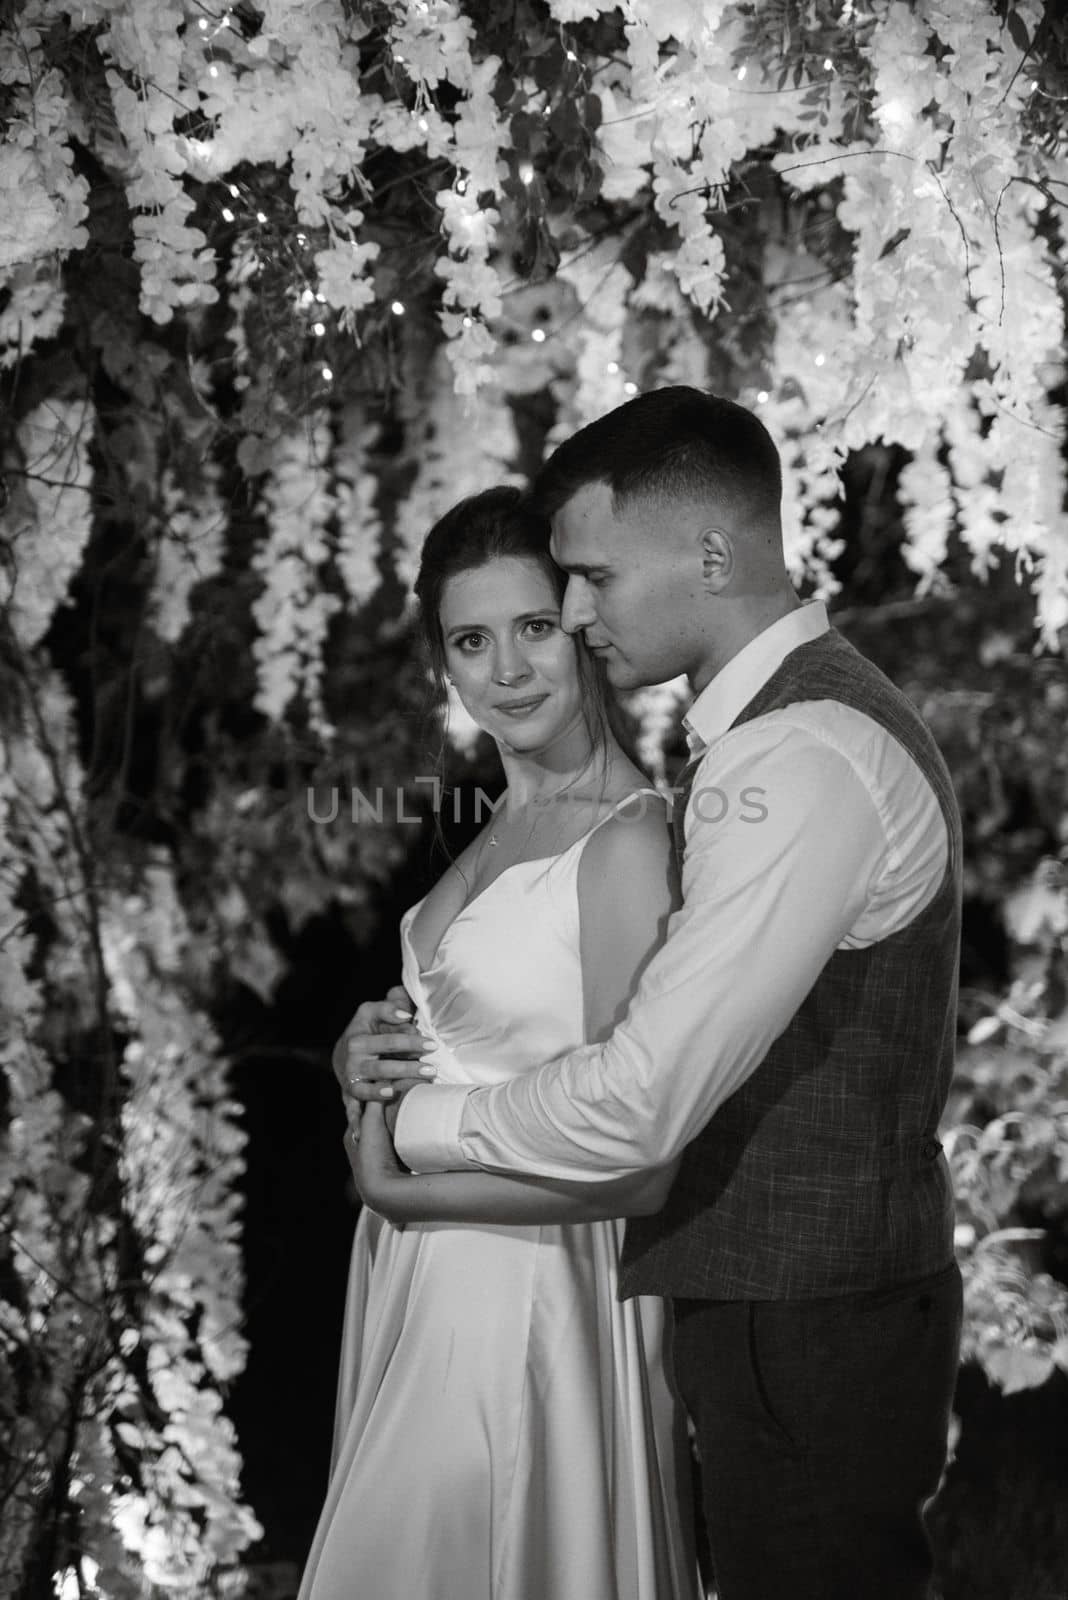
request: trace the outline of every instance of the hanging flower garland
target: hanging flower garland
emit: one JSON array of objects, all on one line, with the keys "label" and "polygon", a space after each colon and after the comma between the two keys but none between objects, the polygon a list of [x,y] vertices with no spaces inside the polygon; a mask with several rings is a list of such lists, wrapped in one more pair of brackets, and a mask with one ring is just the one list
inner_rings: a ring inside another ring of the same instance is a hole
[{"label": "hanging flower garland", "polygon": [[[449,0],[394,5],[377,35],[333,0],[308,8],[284,0],[210,15],[178,4],[89,4],[81,25],[93,28],[113,114],[105,142],[44,52],[62,9],[51,0],[33,0],[8,51],[22,109],[0,179],[27,211],[8,248],[14,298],[6,313],[9,339],[47,332],[57,317],[54,260],[84,244],[86,181],[73,172],[71,137],[94,138],[130,201],[143,309],[158,323],[218,297],[216,257],[205,230],[211,215],[271,226],[271,216],[233,176],[250,163],[288,168],[296,241],[304,236],[306,291],[325,333],[368,338],[382,313],[383,247],[374,171],[383,157],[425,157],[438,241],[430,279],[457,393],[470,397],[487,384],[509,394],[509,355],[498,348],[505,299],[517,286],[503,266],[518,226],[550,238],[563,223],[544,158],[566,136],[566,170],[586,182],[591,201],[567,222],[579,235],[562,260],[582,263],[596,204],[623,206],[660,227],[666,248],[644,253],[651,274],[666,261],[682,292],[711,327],[729,317],[728,223],[741,176],[758,160],[784,196],[825,204],[853,244],[844,290],[826,282],[792,298],[756,381],[741,384],[740,397],[766,410],[786,446],[791,547],[799,570],[827,588],[836,546],[826,537],[833,486],[846,453],[878,439],[916,449],[940,437],[952,491],[909,519],[905,537],[932,541],[915,562],[926,573],[953,526],[983,569],[993,527],[1034,583],[1041,640],[1054,643],[1067,606],[1055,390],[1064,331],[1054,230],[1045,221],[1062,180],[1063,158],[1025,135],[1037,87],[1028,58],[1043,16],[1037,0],[1021,0],[1010,16],[950,0],[819,10],[786,85],[775,48],[786,22],[732,5],[627,3],[617,49],[582,50],[582,29],[603,28],[614,7],[565,1],[549,8],[563,35],[552,56],[511,59]],[[606,289],[584,297],[573,374],[576,416],[617,398],[618,354],[595,351]],[[762,202],[769,300],[826,267]],[[952,456],[960,409],[977,408],[988,460],[982,484],[956,481]],[[617,296],[617,337],[648,305],[640,252]],[[611,231],[593,250],[624,273]],[[581,95],[559,100],[545,60]],[[240,204],[203,205],[214,185]],[[386,302],[398,320],[410,309],[402,292]],[[631,377],[641,385],[664,377],[656,367]]]},{"label": "hanging flower garland", "polygon": [[301,693],[313,726],[324,728],[321,693],[322,651],[329,619],[340,607],[340,598],[323,587],[320,574],[330,552],[325,528],[336,507],[326,471],[332,439],[326,419],[321,417],[278,441],[274,468],[263,491],[268,536],[254,557],[254,566],[262,581],[262,591],[252,607],[260,631],[253,647],[260,681],[255,703],[268,717],[279,720],[296,693]]},{"label": "hanging flower garland", "polygon": [[[0,1208],[11,1276],[0,1303],[0,1364],[25,1375],[17,1389],[5,1388],[5,1436],[13,1444],[0,1473],[0,1571],[7,1585],[33,1558],[42,1515],[79,1529],[71,1548],[84,1581],[91,1572],[109,1596],[142,1596],[146,1580],[192,1600],[213,1576],[230,1569],[260,1529],[240,1499],[234,1429],[221,1413],[220,1387],[243,1366],[240,1301],[242,1276],[235,1191],[244,1139],[212,1029],[183,997],[186,927],[167,863],[149,864],[138,892],[104,890],[86,852],[85,811],[69,699],[53,677],[27,702],[21,734],[9,727],[0,772],[0,825],[13,848],[0,875],[0,1004],[9,1023],[0,1054],[9,1117],[0,1150]],[[20,906],[29,882],[37,882],[50,930],[45,961]],[[115,1139],[120,1142],[119,1186],[102,1181],[101,1153]],[[119,1021],[128,1041],[118,1058],[112,1027]],[[71,1073],[83,1062],[82,1081],[71,1096]],[[41,1500],[41,1484],[52,1483],[58,1500]]]}]

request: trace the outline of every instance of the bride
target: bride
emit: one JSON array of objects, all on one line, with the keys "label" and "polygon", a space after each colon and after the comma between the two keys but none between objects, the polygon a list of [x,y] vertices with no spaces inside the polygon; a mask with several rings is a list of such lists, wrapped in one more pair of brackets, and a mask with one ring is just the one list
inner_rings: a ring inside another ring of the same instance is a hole
[{"label": "bride", "polygon": [[[659,1210],[675,1168],[596,1185],[449,1172],[411,1177],[397,1166],[378,1105],[370,1105],[348,1153],[364,1200],[351,1258],[329,1487],[298,1600],[693,1600],[698,1588],[688,1526],[689,1490],[683,1413],[664,1375],[664,1302],[615,1296],[624,1216]],[[401,922],[402,975],[439,1080],[483,1084],[612,1033],[666,927],[677,893],[664,806],[613,736],[600,668],[559,622],[565,580],[548,555],[548,527],[515,489],[501,487],[463,501],[426,538],[416,587],[426,644],[441,689],[447,676],[472,718],[496,740],[507,780],[506,805]]]}]

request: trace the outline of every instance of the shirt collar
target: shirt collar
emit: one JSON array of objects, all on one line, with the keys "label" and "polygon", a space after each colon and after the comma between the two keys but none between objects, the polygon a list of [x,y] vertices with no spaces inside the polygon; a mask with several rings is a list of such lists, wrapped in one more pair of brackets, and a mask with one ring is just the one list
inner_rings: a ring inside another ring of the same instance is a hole
[{"label": "shirt collar", "polygon": [[692,704],[683,719],[692,753],[697,755],[729,729],[738,715],[775,673],[787,655],[803,644],[813,641],[829,629],[826,606],[820,601],[809,601],[777,620],[751,640],[719,671]]}]

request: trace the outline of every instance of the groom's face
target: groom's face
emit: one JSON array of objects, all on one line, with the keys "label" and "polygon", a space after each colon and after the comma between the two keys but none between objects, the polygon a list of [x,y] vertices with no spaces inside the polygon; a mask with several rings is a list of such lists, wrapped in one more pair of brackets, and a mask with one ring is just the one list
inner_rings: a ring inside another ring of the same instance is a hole
[{"label": "groom's face", "polygon": [[619,513],[613,509],[611,489],[603,482],[582,487],[553,517],[551,547],[554,561],[569,574],[561,620],[567,632],[582,632],[591,651],[603,660],[610,683],[621,690],[663,682],[693,670],[690,643],[694,592],[694,558],[683,538],[672,533],[659,509],[652,505],[628,507]]}]

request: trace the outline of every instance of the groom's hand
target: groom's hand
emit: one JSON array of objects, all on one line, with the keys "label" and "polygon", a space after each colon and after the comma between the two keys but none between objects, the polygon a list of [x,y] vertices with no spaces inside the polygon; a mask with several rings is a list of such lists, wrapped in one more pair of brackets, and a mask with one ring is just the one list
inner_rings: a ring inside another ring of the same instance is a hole
[{"label": "groom's hand", "polygon": [[434,1045],[413,1027],[411,1001],[402,987],[390,989],[384,1001],[362,1003],[332,1051],[332,1065],[342,1090],[350,1128],[357,1129],[361,1105],[366,1102],[398,1100],[410,1087],[435,1077],[434,1067],[418,1065],[420,1060]]}]

